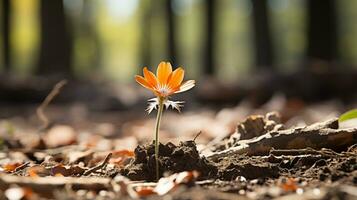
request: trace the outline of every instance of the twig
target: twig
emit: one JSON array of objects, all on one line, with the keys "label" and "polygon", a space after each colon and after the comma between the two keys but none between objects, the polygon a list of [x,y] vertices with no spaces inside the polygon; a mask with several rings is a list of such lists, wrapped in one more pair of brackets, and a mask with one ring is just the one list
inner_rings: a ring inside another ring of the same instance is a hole
[{"label": "twig", "polygon": [[276,155],[274,156],[290,155],[294,156],[297,155],[311,154],[314,155],[319,155],[322,153],[317,150],[307,147],[308,148],[300,149],[278,149],[272,148],[269,152],[269,154]]},{"label": "twig", "polygon": [[49,125],[49,120],[47,116],[45,115],[44,110],[54,98],[58,95],[65,84],[67,84],[67,80],[62,80],[56,84],[48,95],[38,108],[37,107],[36,113],[38,117],[42,122],[42,127],[41,125],[40,131],[45,130]]},{"label": "twig", "polygon": [[26,168],[30,163],[29,161],[21,165],[14,169],[12,173],[13,173],[13,174],[22,170]]},{"label": "twig", "polygon": [[199,131],[196,135],[193,140],[195,142],[196,139],[201,135],[202,131]]},{"label": "twig", "polygon": [[320,155],[328,157],[333,157],[342,156],[342,154],[340,154],[331,150],[330,150],[323,148],[321,150],[317,150],[309,147],[302,149],[271,149],[269,153],[276,156],[289,155],[295,156],[298,155],[304,155],[308,154],[313,155]]},{"label": "twig", "polygon": [[85,176],[86,176],[92,173],[93,172],[94,172],[105,167],[109,161],[110,157],[111,159],[112,153],[109,153],[105,158],[102,163],[99,164],[89,169],[82,174]]}]

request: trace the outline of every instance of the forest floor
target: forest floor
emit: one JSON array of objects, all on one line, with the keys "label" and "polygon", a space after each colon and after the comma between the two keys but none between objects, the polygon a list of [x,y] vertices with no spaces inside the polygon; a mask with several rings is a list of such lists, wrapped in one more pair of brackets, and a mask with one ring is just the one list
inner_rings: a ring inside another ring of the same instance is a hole
[{"label": "forest floor", "polygon": [[155,175],[155,165],[154,146],[152,142],[154,119],[142,113],[127,111],[105,112],[91,112],[81,105],[51,106],[36,113],[36,107],[18,108],[6,108],[13,111],[12,116],[1,120],[0,127],[1,144],[0,159],[0,199],[149,199],[228,199],[357,199],[357,124],[340,124],[336,118],[343,108],[340,104],[333,101],[320,103],[315,105],[306,105],[298,101],[275,97],[271,101],[257,109],[244,102],[234,107],[217,110],[202,108],[180,114],[165,112],[160,135],[161,140],[159,156],[160,174],[162,178],[157,182]]}]

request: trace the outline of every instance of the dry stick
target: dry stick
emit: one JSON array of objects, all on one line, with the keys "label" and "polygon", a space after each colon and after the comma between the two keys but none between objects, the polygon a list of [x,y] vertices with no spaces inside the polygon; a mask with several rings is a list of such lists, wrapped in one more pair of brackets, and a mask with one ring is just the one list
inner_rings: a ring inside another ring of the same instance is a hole
[{"label": "dry stick", "polygon": [[197,138],[201,135],[202,131],[199,131],[196,135],[193,140],[195,142]]},{"label": "dry stick", "polygon": [[351,155],[346,155],[342,153],[338,153],[334,151],[328,149],[322,148],[321,150],[317,150],[309,147],[302,149],[271,149],[269,153],[270,154],[277,156],[289,155],[293,156],[310,154],[311,155],[320,155],[328,157],[338,157],[345,156],[349,156]]},{"label": "dry stick", "polygon": [[102,163],[98,164],[98,165],[91,168],[84,172],[83,175],[87,176],[87,175],[91,174],[91,173],[96,171],[105,167],[109,161],[110,157],[111,159],[112,153],[109,153],[105,158]]},{"label": "dry stick", "polygon": [[45,115],[44,110],[54,98],[58,95],[65,84],[67,84],[67,80],[62,80],[56,84],[48,95],[38,108],[37,107],[36,113],[38,117],[42,122],[42,125],[40,129],[38,130],[41,131],[47,129],[49,125],[49,120],[47,116]]},{"label": "dry stick", "polygon": [[14,169],[12,173],[15,173],[24,169],[31,163],[29,161],[21,165]]},{"label": "dry stick", "polygon": [[269,154],[271,154],[275,156],[289,155],[294,156],[299,155],[303,155],[307,154],[318,155],[322,153],[316,150],[311,148],[299,149],[276,149],[272,148],[269,152]]}]

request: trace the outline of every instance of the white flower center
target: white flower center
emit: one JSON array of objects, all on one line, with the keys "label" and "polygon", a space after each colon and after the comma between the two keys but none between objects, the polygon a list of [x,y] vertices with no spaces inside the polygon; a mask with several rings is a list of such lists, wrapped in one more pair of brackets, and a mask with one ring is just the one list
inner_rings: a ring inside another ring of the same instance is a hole
[{"label": "white flower center", "polygon": [[170,94],[171,93],[171,89],[168,85],[164,84],[166,85],[158,85],[157,90],[158,92],[164,96],[166,96]]}]

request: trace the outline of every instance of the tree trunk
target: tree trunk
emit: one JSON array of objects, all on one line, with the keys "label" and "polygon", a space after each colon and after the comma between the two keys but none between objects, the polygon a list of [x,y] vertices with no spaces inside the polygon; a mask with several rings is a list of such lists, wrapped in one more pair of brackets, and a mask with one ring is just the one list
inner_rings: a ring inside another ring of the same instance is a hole
[{"label": "tree trunk", "polygon": [[148,1],[142,1],[142,7],[141,28],[141,36],[140,41],[141,39],[139,50],[140,48],[140,65],[138,66],[141,72],[143,66],[152,66],[151,55],[151,21],[152,9],[151,2],[150,0]]},{"label": "tree trunk", "polygon": [[328,61],[332,61],[337,59],[337,38],[336,15],[336,4],[334,0],[308,0],[307,3],[307,22],[308,26],[307,35],[308,44],[307,51],[307,59],[316,59]]},{"label": "tree trunk", "polygon": [[253,29],[254,40],[255,52],[255,61],[256,61],[255,65],[260,69],[271,69],[274,61],[273,54],[273,50],[270,30],[269,23],[269,18],[267,6],[267,0],[251,0],[252,5],[253,23],[252,21]]},{"label": "tree trunk", "polygon": [[94,70],[99,71],[101,66],[102,54],[101,41],[98,33],[94,26],[93,22],[95,22],[95,12],[96,7],[95,0],[85,0],[84,2],[83,0],[82,14],[81,14],[79,23],[80,23],[80,31],[79,37],[84,37],[85,41],[91,44],[91,49],[86,50],[88,51],[86,55],[87,56],[87,60],[86,64],[89,66],[89,70],[93,71]]},{"label": "tree trunk", "polygon": [[10,44],[11,38],[10,30],[11,22],[11,0],[3,0],[1,1],[2,11],[2,20],[3,40],[3,52],[4,66],[4,70],[6,71],[10,71],[11,67],[11,48]]},{"label": "tree trunk", "polygon": [[215,8],[216,0],[206,0],[206,44],[204,56],[203,60],[204,68],[204,74],[207,75],[214,75],[215,72],[214,67],[214,63],[215,59],[214,56],[215,42],[214,44],[215,38],[215,26],[216,24],[215,19],[216,15]]},{"label": "tree trunk", "polygon": [[38,68],[38,74],[45,75],[51,75],[62,76],[67,77],[72,75],[72,42],[69,30],[66,22],[66,18],[64,10],[64,6],[62,0],[40,0],[40,23],[41,33],[40,56]]},{"label": "tree trunk", "polygon": [[176,63],[177,61],[177,49],[175,42],[175,24],[175,17],[172,8],[172,0],[165,0],[166,6],[167,23],[168,31],[168,54],[169,60],[173,65],[173,67],[177,66],[178,63]]}]

